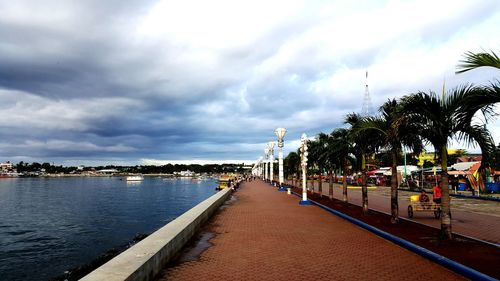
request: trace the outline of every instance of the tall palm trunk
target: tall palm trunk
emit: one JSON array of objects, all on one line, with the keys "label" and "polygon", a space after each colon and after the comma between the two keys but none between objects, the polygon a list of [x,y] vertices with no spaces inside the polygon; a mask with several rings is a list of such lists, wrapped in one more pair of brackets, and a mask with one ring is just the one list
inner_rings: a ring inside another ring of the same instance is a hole
[{"label": "tall palm trunk", "polygon": [[322,173],[323,169],[322,166],[319,166],[319,170],[320,170],[318,178],[318,190],[321,197],[322,195]]},{"label": "tall palm trunk", "polygon": [[296,173],[296,181],[295,186],[300,188],[301,187],[300,182],[301,184],[301,177],[302,173],[301,170],[301,166],[300,161],[297,166]]},{"label": "tall palm trunk", "polygon": [[367,182],[366,163],[366,158],[364,153],[362,153],[361,158],[361,162],[362,182],[362,200],[363,214],[366,215],[368,214],[368,201]]},{"label": "tall palm trunk", "polygon": [[331,169],[329,172],[329,197],[332,198],[333,198],[333,172]]},{"label": "tall palm trunk", "polygon": [[447,147],[448,146],[444,145],[441,151],[441,167],[442,169],[440,186],[441,184],[441,207],[442,211],[441,218],[441,237],[445,239],[452,239],[452,234],[450,206],[449,186],[447,170]]},{"label": "tall palm trunk", "polygon": [[348,202],[347,189],[347,168],[346,161],[344,158],[342,165],[343,178],[342,179],[343,187],[342,191],[343,195],[343,198],[342,198],[344,202]]},{"label": "tall palm trunk", "polygon": [[391,223],[396,224],[394,223],[398,223],[399,219],[398,210],[399,210],[398,205],[398,199],[397,178],[397,151],[393,150],[391,154],[392,154],[392,160],[391,173],[392,171],[391,180]]}]

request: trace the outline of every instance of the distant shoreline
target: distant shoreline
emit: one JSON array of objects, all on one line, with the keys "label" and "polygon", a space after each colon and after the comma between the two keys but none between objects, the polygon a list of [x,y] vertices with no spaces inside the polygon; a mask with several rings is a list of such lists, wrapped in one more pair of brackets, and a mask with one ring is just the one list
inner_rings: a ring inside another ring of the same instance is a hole
[{"label": "distant shoreline", "polygon": [[8,178],[51,178],[74,177],[125,177],[135,175],[142,175],[145,177],[157,177],[180,178],[197,178],[196,176],[192,177],[184,176],[180,176],[172,174],[160,173],[145,174],[133,173],[121,173],[119,174],[46,174],[34,176],[17,176],[5,177]]}]

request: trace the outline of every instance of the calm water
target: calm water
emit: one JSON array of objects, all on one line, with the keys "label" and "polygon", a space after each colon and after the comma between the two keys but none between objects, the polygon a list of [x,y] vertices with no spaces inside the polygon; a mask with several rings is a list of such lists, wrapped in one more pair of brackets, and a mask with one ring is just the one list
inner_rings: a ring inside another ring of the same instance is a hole
[{"label": "calm water", "polygon": [[143,182],[129,183],[118,178],[80,177],[76,178],[32,178],[0,179],[0,280],[45,280],[64,273],[68,269],[89,262],[99,255],[110,249],[127,243],[140,233],[151,233],[215,193],[216,183],[212,180],[196,182],[190,179],[181,180],[146,177]]}]

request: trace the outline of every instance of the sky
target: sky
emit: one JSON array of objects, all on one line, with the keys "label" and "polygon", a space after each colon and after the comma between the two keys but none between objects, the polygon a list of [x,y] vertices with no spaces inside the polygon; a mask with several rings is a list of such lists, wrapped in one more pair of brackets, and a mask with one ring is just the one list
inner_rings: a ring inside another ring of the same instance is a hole
[{"label": "sky", "polygon": [[[284,154],[298,149],[300,134],[305,133],[311,136],[343,126],[343,118],[347,113],[361,112],[367,80],[373,112],[386,100],[421,91],[441,92],[444,80],[447,90],[465,83],[486,84],[500,77],[500,71],[486,68],[456,75],[456,67],[466,51],[500,51],[500,0],[333,1],[267,0],[244,1],[228,0],[197,1],[93,0],[0,0],[0,161],[50,162],[62,165],[121,165],[178,163],[249,162],[261,157],[268,141],[276,141],[275,128],[286,127]],[[488,123],[496,143],[500,142],[500,119]]]}]

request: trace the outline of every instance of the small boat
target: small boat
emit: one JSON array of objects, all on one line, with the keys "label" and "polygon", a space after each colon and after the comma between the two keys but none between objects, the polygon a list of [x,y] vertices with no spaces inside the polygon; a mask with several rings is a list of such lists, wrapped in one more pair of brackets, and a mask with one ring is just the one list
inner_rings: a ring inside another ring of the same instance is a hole
[{"label": "small boat", "polygon": [[126,177],[126,181],[143,181],[144,179],[145,178],[141,175],[136,175],[132,176],[128,176]]},{"label": "small boat", "polygon": [[0,173],[0,178],[15,178],[19,176],[19,174],[14,172],[9,172],[7,173]]},{"label": "small boat", "polygon": [[218,184],[218,188],[217,186],[216,190],[221,190],[228,187],[229,179],[230,181],[231,177],[227,175],[222,175],[224,176],[219,177]]}]

